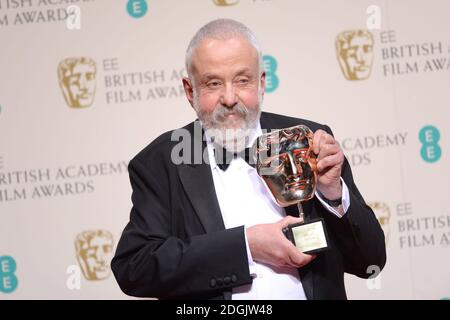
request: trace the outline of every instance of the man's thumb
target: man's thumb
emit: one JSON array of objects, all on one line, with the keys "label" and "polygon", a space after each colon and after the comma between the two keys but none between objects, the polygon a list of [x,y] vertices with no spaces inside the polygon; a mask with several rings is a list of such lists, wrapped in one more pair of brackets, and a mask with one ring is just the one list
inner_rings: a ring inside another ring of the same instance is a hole
[{"label": "man's thumb", "polygon": [[297,217],[290,216],[286,216],[286,217],[279,221],[280,225],[282,229],[286,228],[289,225],[294,224],[302,222],[302,219]]}]

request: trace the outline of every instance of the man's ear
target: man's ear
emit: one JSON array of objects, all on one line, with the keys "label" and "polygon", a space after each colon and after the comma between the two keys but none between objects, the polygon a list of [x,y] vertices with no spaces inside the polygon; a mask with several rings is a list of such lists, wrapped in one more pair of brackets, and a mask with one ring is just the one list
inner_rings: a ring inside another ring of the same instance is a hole
[{"label": "man's ear", "polygon": [[194,97],[193,88],[193,84],[192,84],[190,79],[186,77],[183,77],[182,81],[185,94],[188,100],[192,107],[193,107]]},{"label": "man's ear", "polygon": [[261,94],[262,98],[264,97],[265,89],[266,72],[264,70],[261,74],[260,81]]}]

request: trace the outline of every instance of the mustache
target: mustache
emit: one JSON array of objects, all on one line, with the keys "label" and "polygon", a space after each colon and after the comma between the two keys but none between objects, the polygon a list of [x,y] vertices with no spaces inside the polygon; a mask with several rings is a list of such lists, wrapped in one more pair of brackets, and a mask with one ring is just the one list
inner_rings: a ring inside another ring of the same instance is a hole
[{"label": "mustache", "polygon": [[239,103],[237,104],[231,108],[221,105],[215,108],[211,115],[214,122],[223,122],[226,118],[227,116],[231,115],[235,115],[245,120],[248,116],[249,114],[249,110],[243,105]]}]

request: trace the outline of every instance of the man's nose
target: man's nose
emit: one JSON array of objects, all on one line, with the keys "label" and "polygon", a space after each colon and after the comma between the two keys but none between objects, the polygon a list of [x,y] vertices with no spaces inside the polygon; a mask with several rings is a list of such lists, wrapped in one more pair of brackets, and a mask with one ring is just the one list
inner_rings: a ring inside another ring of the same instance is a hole
[{"label": "man's nose", "polygon": [[221,101],[220,101],[222,105],[231,108],[235,106],[238,102],[236,91],[233,85],[231,84],[227,84],[224,88],[223,93],[222,91]]}]

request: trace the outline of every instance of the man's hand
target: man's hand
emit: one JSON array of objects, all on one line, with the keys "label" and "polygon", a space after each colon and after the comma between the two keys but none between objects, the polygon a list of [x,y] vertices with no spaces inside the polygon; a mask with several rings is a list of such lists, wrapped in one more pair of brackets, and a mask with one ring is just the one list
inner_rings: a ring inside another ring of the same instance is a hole
[{"label": "man's hand", "polygon": [[302,254],[283,234],[282,229],[288,226],[288,225],[297,223],[301,221],[300,219],[290,216],[288,216],[277,222],[269,224],[261,224],[255,225],[246,229],[247,240],[249,245],[252,257],[254,261],[260,262],[279,267],[284,267],[288,266],[297,268],[302,267],[311,262],[315,257],[315,255]]},{"label": "man's hand", "polygon": [[342,195],[342,188],[340,180],[341,172],[344,160],[344,155],[339,143],[335,140],[333,136],[327,133],[323,130],[319,129],[314,133],[313,142],[313,151],[317,156],[317,175],[318,179],[317,184],[317,188],[323,196],[330,200],[339,199]]}]

